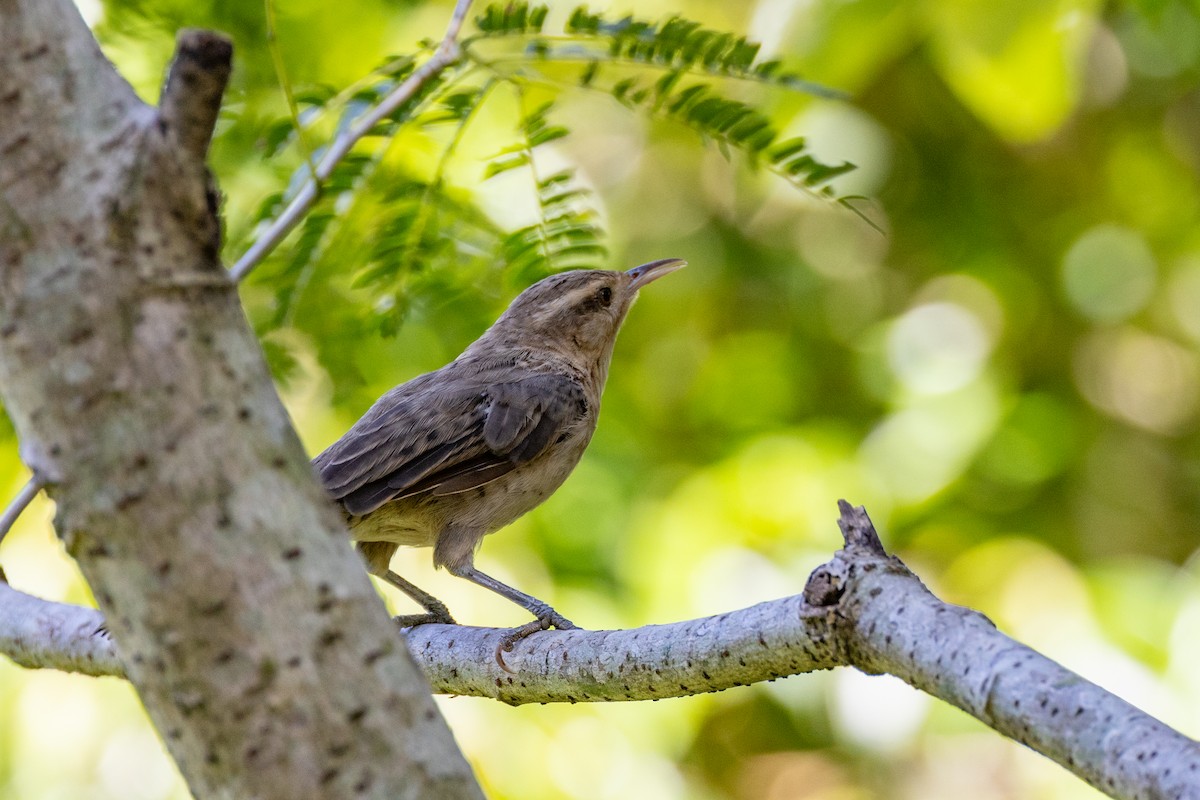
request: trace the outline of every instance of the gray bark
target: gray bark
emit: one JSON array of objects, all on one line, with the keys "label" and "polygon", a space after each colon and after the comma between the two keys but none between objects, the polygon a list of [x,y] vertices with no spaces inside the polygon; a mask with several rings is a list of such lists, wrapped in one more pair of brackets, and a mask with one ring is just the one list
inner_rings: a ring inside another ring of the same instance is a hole
[{"label": "gray bark", "polygon": [[229,65],[229,42],[209,33],[185,32],[159,109],[144,105],[105,59],[70,0],[0,0],[0,393],[21,441],[22,455],[57,503],[56,527],[92,587],[130,678],[197,798],[479,797],[474,778],[348,543],[344,525],[318,488],[243,315],[234,286],[220,263],[215,193],[203,162]]}]

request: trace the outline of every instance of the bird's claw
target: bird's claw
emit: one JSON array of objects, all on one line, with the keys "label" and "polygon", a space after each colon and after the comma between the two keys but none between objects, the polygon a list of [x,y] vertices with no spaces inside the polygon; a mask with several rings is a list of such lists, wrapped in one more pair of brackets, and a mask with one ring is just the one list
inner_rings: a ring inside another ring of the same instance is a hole
[{"label": "bird's claw", "polygon": [[524,625],[511,629],[502,636],[495,652],[495,657],[498,664],[504,671],[515,674],[514,670],[508,667],[502,654],[512,651],[517,642],[533,634],[553,627],[559,630],[579,629],[576,625],[555,611],[551,610],[538,616],[538,618]]}]

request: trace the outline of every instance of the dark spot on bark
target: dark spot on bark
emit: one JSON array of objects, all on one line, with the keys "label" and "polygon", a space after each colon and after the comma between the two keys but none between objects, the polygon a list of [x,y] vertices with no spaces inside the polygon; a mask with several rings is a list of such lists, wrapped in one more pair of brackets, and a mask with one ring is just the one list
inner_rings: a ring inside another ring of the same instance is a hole
[{"label": "dark spot on bark", "polygon": [[181,326],[175,330],[175,336],[177,340],[182,340],[188,337],[188,328]]},{"label": "dark spot on bark", "polygon": [[275,456],[272,460],[272,466],[277,469],[281,469],[285,467],[287,462],[285,458],[281,456]]},{"label": "dark spot on bark", "polygon": [[9,322],[0,327],[0,338],[8,338],[17,332],[18,328],[17,323]]},{"label": "dark spot on bark", "polygon": [[330,746],[328,752],[331,757],[340,758],[346,755],[351,749],[351,743],[337,743]]},{"label": "dark spot on bark", "polygon": [[238,414],[238,418],[243,421],[249,420],[252,416],[252,412],[250,408],[244,406],[239,409]]},{"label": "dark spot on bark", "polygon": [[347,715],[347,719],[349,723],[354,724],[360,723],[370,709],[366,706],[359,706],[352,710]]},{"label": "dark spot on bark", "polygon": [[369,790],[373,783],[373,777],[370,772],[366,772],[363,776],[354,786],[353,788],[356,794],[363,794]]},{"label": "dark spot on bark", "polygon": [[198,408],[197,412],[199,416],[207,418],[217,418],[220,414],[220,409],[217,403],[205,403]]},{"label": "dark spot on bark", "polygon": [[711,677],[709,673],[706,672],[708,671],[702,671],[702,676],[705,680],[710,681],[711,681]]},{"label": "dark spot on bark", "polygon": [[140,453],[134,457],[132,464],[133,468],[139,470],[144,469],[148,466],[149,462],[148,456],[144,453]]},{"label": "dark spot on bark", "polygon": [[216,522],[217,528],[226,529],[230,527],[233,521],[227,511],[222,510],[218,516]]},{"label": "dark spot on bark", "polygon": [[10,155],[30,142],[30,136],[23,134],[3,146],[0,150],[0,154],[6,155]]},{"label": "dark spot on bark", "polygon": [[93,337],[95,333],[95,329],[89,326],[84,326],[71,332],[68,338],[69,343],[73,345],[77,345]]},{"label": "dark spot on bark", "polygon": [[170,560],[162,560],[154,569],[156,575],[161,578],[167,577],[172,568],[172,564]]},{"label": "dark spot on bark", "polygon": [[320,782],[323,785],[330,783],[337,778],[339,774],[339,770],[335,768],[330,768],[321,775]]},{"label": "dark spot on bark", "polygon": [[319,601],[316,607],[319,613],[324,614],[330,612],[336,604],[336,599],[332,597],[326,597]]},{"label": "dark spot on bark", "polygon": [[302,659],[299,655],[294,655],[287,659],[285,665],[290,668],[297,668],[302,664]]},{"label": "dark spot on bark", "polygon": [[15,88],[1,97],[0,98],[0,102],[7,104],[13,104],[20,100],[21,92],[19,88]]},{"label": "dark spot on bark", "polygon": [[54,443],[49,449],[49,454],[54,457],[58,457],[62,452],[62,448],[60,444]]},{"label": "dark spot on bark", "polygon": [[117,510],[122,512],[144,499],[144,492],[134,491],[123,494],[117,501],[116,506]]},{"label": "dark spot on bark", "polygon": [[576,698],[571,695],[566,695],[566,699],[569,703],[574,704],[577,702]]},{"label": "dark spot on bark", "polygon": [[92,558],[102,558],[107,557],[111,554],[108,548],[102,541],[91,546],[87,551],[87,555]]},{"label": "dark spot on bark", "polygon": [[882,590],[879,586],[874,588],[869,591],[869,596],[874,597],[878,597],[882,592]]},{"label": "dark spot on bark", "polygon": [[335,629],[330,629],[321,633],[318,639],[319,645],[323,647],[329,647],[335,644],[343,638],[343,634],[339,631]]},{"label": "dark spot on bark", "polygon": [[250,746],[245,752],[245,759],[248,761],[252,761],[256,759],[260,752],[260,749],[256,746]]},{"label": "dark spot on bark", "polygon": [[166,735],[167,738],[173,740],[178,740],[182,737],[182,733],[181,729],[177,728],[171,728],[167,730]]},{"label": "dark spot on bark", "polygon": [[301,547],[293,547],[283,551],[282,557],[286,560],[294,560],[300,558],[303,553]]},{"label": "dark spot on bark", "polygon": [[215,765],[219,763],[219,757],[215,750],[209,750],[206,754],[205,759],[206,763],[210,765]]},{"label": "dark spot on bark", "polygon": [[768,645],[762,633],[760,631],[757,636],[757,640],[760,645],[765,648],[769,646]]},{"label": "dark spot on bark", "polygon": [[373,664],[382,658],[390,654],[391,650],[390,646],[369,651],[364,656],[364,663],[369,666]]},{"label": "dark spot on bark", "polygon": [[220,665],[227,664],[233,659],[235,654],[232,649],[225,649],[218,654],[214,660],[215,664]]},{"label": "dark spot on bark", "polygon": [[49,46],[45,42],[35,47],[22,53],[21,56],[22,60],[29,61],[39,58],[45,55],[49,52]]},{"label": "dark spot on bark", "polygon": [[723,649],[719,657],[726,658],[730,657],[730,651],[727,649]]},{"label": "dark spot on bark", "polygon": [[450,672],[451,676],[451,677],[456,678],[458,677],[458,672],[457,668],[452,668]]}]

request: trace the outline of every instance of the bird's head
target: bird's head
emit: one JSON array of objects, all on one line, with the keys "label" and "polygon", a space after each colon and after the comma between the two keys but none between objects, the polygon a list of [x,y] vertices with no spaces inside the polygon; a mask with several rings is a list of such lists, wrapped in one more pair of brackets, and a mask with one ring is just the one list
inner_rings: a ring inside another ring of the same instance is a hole
[{"label": "bird's head", "polygon": [[535,349],[548,349],[591,362],[602,361],[606,364],[618,331],[641,288],[655,280],[686,265],[682,259],[663,259],[638,266],[625,272],[602,270],[575,270],[552,275],[529,287],[516,298],[483,338]]}]

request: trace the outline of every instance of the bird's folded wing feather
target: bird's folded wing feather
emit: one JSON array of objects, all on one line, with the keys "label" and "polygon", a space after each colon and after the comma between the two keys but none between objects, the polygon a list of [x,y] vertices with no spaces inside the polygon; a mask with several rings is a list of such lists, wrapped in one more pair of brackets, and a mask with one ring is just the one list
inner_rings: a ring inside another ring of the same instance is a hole
[{"label": "bird's folded wing feather", "polygon": [[458,388],[404,385],[385,396],[344,436],[313,461],[327,490],[353,515],[367,514],[390,500],[425,493],[437,496],[462,492],[487,484],[538,456],[587,410],[583,386],[566,375],[540,374],[519,380],[490,383],[473,381]]}]

